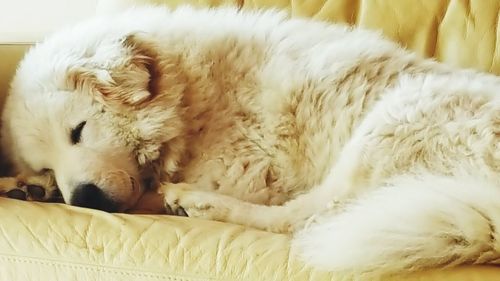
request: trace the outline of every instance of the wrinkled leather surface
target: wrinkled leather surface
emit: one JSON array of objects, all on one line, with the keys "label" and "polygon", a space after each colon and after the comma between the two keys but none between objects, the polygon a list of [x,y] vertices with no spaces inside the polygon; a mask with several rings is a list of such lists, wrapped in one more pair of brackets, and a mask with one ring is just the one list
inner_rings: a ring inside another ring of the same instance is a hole
[{"label": "wrinkled leather surface", "polygon": [[[295,259],[289,248],[289,237],[252,230],[233,225],[192,219],[162,216],[116,215],[62,205],[30,203],[0,198],[0,280],[173,280],[180,281],[203,280],[346,280],[341,276],[312,270]],[[456,65],[475,68],[500,74],[500,0],[418,0],[411,1],[389,0],[296,0],[188,0],[193,4],[214,6],[223,3],[232,3],[245,8],[268,7],[279,7],[288,9],[293,15],[361,25],[368,28],[382,29],[387,36],[426,56],[434,56],[440,60]],[[463,267],[441,271],[430,271],[408,277],[404,280],[500,280],[500,268],[490,267]],[[5,44],[0,46],[0,101],[2,101],[10,78],[17,62],[27,46]],[[134,2],[154,2],[175,5],[186,1],[178,0],[150,0]],[[111,7],[101,1],[101,12]]]},{"label": "wrinkled leather surface", "polygon": [[[271,234],[234,225],[179,217],[140,215],[117,215],[59,204],[31,203],[0,198],[0,280],[151,280],[172,280],[179,281],[214,280],[345,280],[342,276],[311,270],[295,259],[289,248],[289,237],[283,235]],[[486,267],[467,267],[445,271],[429,272],[411,277],[405,280],[498,280],[500,268]]]},{"label": "wrinkled leather surface", "polygon": [[[295,261],[289,259],[288,237],[284,235],[271,235],[262,231],[248,230],[239,226],[185,218],[162,216],[116,215],[58,204],[45,204],[21,202],[8,199],[0,199],[0,221],[0,280],[17,280],[23,276],[28,280],[213,280],[293,280],[324,280],[326,275],[312,272]],[[52,277],[39,279],[39,273]]]}]

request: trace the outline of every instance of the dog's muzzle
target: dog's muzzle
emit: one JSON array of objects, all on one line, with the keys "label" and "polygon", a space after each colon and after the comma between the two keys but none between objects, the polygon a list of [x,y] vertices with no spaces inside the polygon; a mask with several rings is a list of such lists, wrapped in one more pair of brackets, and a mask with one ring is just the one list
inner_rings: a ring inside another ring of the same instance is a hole
[{"label": "dog's muzzle", "polygon": [[83,207],[100,210],[108,212],[114,212],[118,211],[118,204],[106,195],[100,188],[93,184],[80,184],[75,190],[72,195],[70,200],[70,204],[76,206]]}]

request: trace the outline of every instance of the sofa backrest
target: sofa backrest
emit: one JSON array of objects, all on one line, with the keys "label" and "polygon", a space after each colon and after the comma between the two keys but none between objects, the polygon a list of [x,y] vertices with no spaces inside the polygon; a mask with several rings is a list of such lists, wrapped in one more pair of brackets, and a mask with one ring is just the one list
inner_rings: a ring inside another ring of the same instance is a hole
[{"label": "sofa backrest", "polygon": [[[166,4],[173,7],[185,3],[202,6],[235,5],[243,9],[270,8],[278,8],[288,10],[291,15],[298,17],[310,17],[331,22],[341,22],[382,31],[386,36],[427,57],[434,57],[441,61],[457,66],[474,68],[500,75],[500,0],[441,0],[419,1],[382,0],[226,0],[57,0],[18,0],[1,2],[0,9],[16,22],[19,17],[28,11],[38,8],[41,2],[55,7],[59,4],[67,9],[55,13],[51,8],[44,27],[43,17],[37,14],[38,21],[31,21],[33,33],[29,27],[30,20],[26,19],[17,32],[5,23],[0,28],[0,109],[9,83],[17,63],[30,44],[38,40],[62,24],[70,23],[92,15],[110,13],[132,5],[151,4]],[[14,8],[9,11],[2,6],[6,2],[15,3]],[[57,21],[50,17],[61,16]],[[34,6],[28,3],[39,3]]]}]

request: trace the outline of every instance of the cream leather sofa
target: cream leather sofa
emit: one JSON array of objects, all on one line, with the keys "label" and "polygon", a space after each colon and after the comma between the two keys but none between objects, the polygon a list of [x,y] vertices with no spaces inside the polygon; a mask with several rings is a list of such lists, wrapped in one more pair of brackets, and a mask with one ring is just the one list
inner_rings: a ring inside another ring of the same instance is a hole
[{"label": "cream leather sofa", "polygon": [[[206,280],[347,280],[341,276],[311,269],[296,259],[289,248],[290,238],[284,235],[273,234],[228,224],[186,218],[151,215],[112,214],[57,204],[30,203],[8,199],[0,199],[0,280],[10,281],[19,280],[160,280],[183,281]],[[289,10],[293,15],[337,22],[346,22],[370,28],[382,29],[385,34],[420,53],[452,64],[475,68],[500,74],[500,0],[424,0],[418,1],[376,0],[233,0],[225,0],[226,4],[238,5],[245,9],[268,7],[281,7]],[[500,280],[500,268],[489,266],[468,266],[454,269],[427,271],[407,277],[403,280]],[[21,40],[3,40],[0,44],[0,102],[4,99],[8,83],[16,64],[30,43],[25,37]],[[87,14],[110,12],[125,1],[88,1]],[[191,4],[215,6],[222,3],[218,0],[191,0]],[[174,6],[183,0],[150,1]],[[42,37],[42,33],[33,37]]]}]

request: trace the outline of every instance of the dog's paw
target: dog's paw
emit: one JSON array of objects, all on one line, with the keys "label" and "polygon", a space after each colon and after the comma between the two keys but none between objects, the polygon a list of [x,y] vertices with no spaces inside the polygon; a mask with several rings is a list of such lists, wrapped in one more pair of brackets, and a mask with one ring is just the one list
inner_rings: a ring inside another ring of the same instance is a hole
[{"label": "dog's paw", "polygon": [[55,185],[53,179],[49,176],[41,175],[43,176],[25,177],[20,176],[18,177],[0,178],[0,196],[27,201],[57,201],[62,198]]},{"label": "dog's paw", "polygon": [[165,184],[160,188],[160,192],[164,195],[166,209],[172,213],[170,214],[180,215],[211,220],[224,220],[224,211],[223,204],[219,204],[219,199],[217,195],[209,192],[194,190],[190,189],[188,184]]},{"label": "dog's paw", "polygon": [[170,215],[183,216],[187,217],[188,215],[179,203],[179,199],[181,191],[179,190],[182,189],[178,187],[174,184],[165,184],[160,187],[159,191],[163,196],[164,204],[166,212],[166,213]]},{"label": "dog's paw", "polygon": [[41,186],[29,184],[25,184],[25,183],[14,178],[9,178],[7,179],[2,179],[1,184],[0,182],[2,192],[2,196],[14,199],[26,201],[42,201],[46,197],[46,193],[45,189]]},{"label": "dog's paw", "polygon": [[43,175],[24,177],[18,177],[18,186],[25,190],[27,194],[27,200],[32,201],[56,201],[63,198],[58,190],[53,176],[49,174],[41,174]]},{"label": "dog's paw", "polygon": [[0,194],[2,197],[6,197],[21,200],[26,200],[27,196],[26,191],[22,189],[22,186],[16,178],[10,177],[6,177],[4,178],[0,178]]}]

